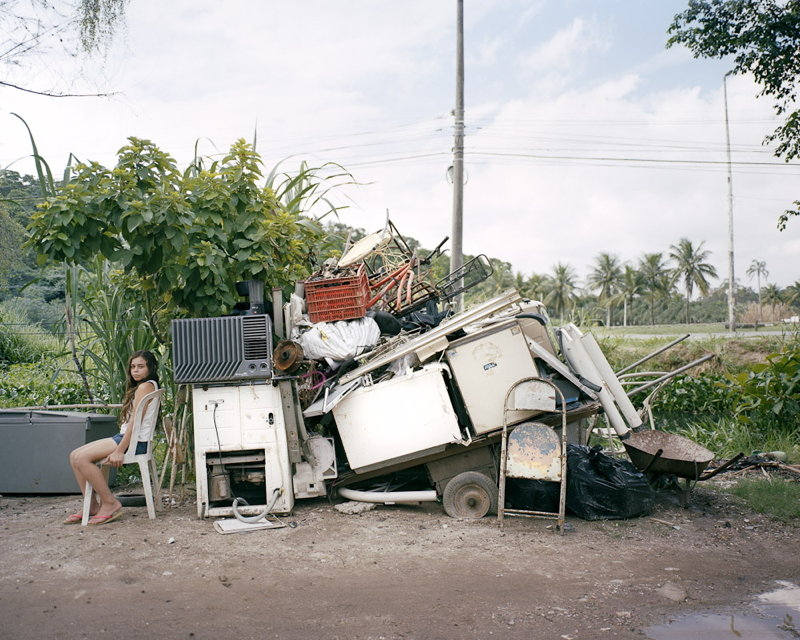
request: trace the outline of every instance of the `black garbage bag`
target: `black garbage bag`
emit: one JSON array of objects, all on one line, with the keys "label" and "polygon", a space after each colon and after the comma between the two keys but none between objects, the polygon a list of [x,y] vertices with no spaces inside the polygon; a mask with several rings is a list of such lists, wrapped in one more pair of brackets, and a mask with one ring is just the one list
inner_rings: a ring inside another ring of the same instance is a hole
[{"label": "black garbage bag", "polygon": [[547,512],[554,513],[559,511],[560,483],[556,482],[523,478],[514,478],[508,477],[506,481],[506,489],[505,508]]},{"label": "black garbage bag", "polygon": [[614,519],[626,519],[645,515],[651,512],[655,501],[655,495],[645,476],[634,467],[629,461],[615,458],[604,454],[599,446],[591,448],[585,446],[569,444],[568,448],[567,483],[567,496],[566,509],[584,520]]}]

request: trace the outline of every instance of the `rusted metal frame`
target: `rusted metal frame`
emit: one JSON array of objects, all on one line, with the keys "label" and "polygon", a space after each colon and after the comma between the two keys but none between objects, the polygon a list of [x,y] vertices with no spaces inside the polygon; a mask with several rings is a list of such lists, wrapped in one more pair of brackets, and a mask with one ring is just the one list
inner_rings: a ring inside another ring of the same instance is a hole
[{"label": "rusted metal frame", "polygon": [[539,518],[555,518],[558,514],[551,512],[529,510],[509,509],[504,509],[504,513],[507,515],[522,517]]},{"label": "rusted metal frame", "polygon": [[715,357],[715,354],[708,354],[702,357],[668,373],[643,385],[625,393],[629,396],[635,395],[635,394],[653,387],[680,374],[681,373],[701,364]]},{"label": "rusted metal frame", "polygon": [[526,382],[535,381],[546,384],[553,388],[560,398],[561,404],[562,429],[561,434],[561,476],[559,498],[559,509],[557,513],[543,512],[547,515],[539,515],[535,512],[526,510],[508,510],[509,515],[519,515],[519,512],[524,512],[530,517],[543,517],[557,520],[557,526],[560,533],[564,533],[567,478],[567,421],[566,400],[560,389],[551,381],[535,377],[529,377],[516,382],[511,387],[507,393],[504,402],[504,415],[501,442],[500,466],[498,486],[498,521],[502,530],[504,526],[504,516],[506,511],[504,506],[505,498],[508,428],[507,420],[508,400],[517,387]]},{"label": "rusted metal frame", "polygon": [[438,298],[438,293],[432,285],[416,277],[415,283],[413,282],[408,303],[399,307],[392,307],[391,302],[388,309],[396,315],[402,316],[406,315],[423,307],[430,301]]},{"label": "rusted metal frame", "polygon": [[[403,286],[407,281],[410,283],[410,279],[413,275],[413,268],[416,262],[415,258],[412,257],[407,264],[403,265],[374,284],[370,284],[370,288],[374,290],[383,287],[367,304],[368,309],[382,299],[393,288],[397,286],[398,290],[397,297],[397,306],[399,307],[402,300],[402,290]],[[410,296],[410,284],[408,295]]]}]

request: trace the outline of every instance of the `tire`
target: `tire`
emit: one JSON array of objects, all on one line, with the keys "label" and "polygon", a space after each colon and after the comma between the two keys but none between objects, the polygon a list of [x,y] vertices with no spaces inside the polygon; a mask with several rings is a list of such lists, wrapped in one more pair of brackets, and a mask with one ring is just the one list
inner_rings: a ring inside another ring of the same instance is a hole
[{"label": "tire", "polygon": [[445,512],[451,517],[462,519],[474,519],[481,518],[490,513],[496,513],[498,501],[498,487],[484,474],[474,471],[468,471],[460,474],[451,479],[445,487],[442,499]]}]

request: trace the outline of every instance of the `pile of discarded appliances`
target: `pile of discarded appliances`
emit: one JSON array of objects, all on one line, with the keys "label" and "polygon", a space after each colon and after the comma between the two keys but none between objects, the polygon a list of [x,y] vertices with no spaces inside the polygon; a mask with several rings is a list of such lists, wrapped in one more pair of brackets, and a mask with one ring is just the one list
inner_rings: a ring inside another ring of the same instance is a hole
[{"label": "pile of discarded appliances", "polygon": [[[687,439],[646,428],[592,336],[571,325],[552,331],[544,306],[510,291],[454,315],[441,310],[441,304],[488,278],[492,269],[483,255],[438,282],[431,277],[431,262],[442,246],[424,258],[417,257],[390,222],[384,230],[360,240],[298,287],[287,302],[276,289],[271,304],[264,301],[263,284],[250,282],[241,291],[249,301],[242,315],[173,321],[174,380],[192,387],[198,516],[254,517],[291,511],[295,499],[338,495],[353,501],[396,503],[441,500],[448,515],[473,519],[491,513],[555,517],[563,526],[567,471],[567,445],[586,445],[595,415],[604,411],[638,469],[698,479],[714,455]],[[557,483],[560,493],[557,510],[515,509],[507,505],[506,482],[515,479]],[[677,371],[653,382],[663,384]]]}]

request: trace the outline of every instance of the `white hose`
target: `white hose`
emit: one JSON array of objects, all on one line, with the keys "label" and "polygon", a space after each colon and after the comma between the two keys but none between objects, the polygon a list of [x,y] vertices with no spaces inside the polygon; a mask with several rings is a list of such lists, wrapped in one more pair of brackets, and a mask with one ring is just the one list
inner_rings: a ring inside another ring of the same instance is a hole
[{"label": "white hose", "polygon": [[238,504],[248,505],[247,501],[242,498],[238,497],[235,498],[232,504],[233,513],[236,519],[245,523],[256,523],[265,518],[271,512],[282,492],[281,488],[276,488],[273,492],[273,496],[272,500],[261,513],[251,516],[246,516],[240,513],[238,509]]},{"label": "white hose", "polygon": [[408,491],[392,492],[370,491],[362,491],[345,488],[339,488],[338,492],[343,497],[349,500],[362,502],[391,504],[429,502],[436,501],[438,498],[435,490]]}]

